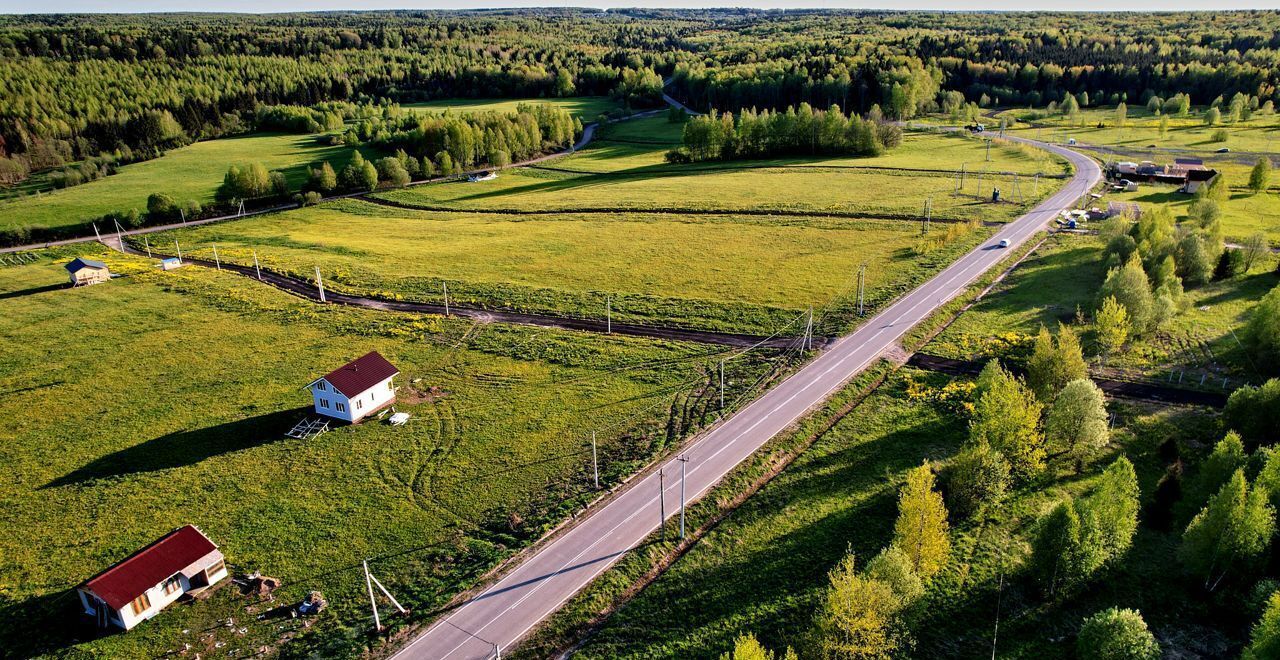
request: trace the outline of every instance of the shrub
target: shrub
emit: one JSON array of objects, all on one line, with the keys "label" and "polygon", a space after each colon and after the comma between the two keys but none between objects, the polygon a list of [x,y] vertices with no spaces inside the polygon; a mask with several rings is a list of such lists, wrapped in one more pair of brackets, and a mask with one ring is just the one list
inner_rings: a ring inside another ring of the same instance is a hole
[{"label": "shrub", "polygon": [[1010,466],[1000,453],[992,449],[988,443],[978,443],[965,448],[952,460],[948,480],[951,510],[961,517],[969,517],[985,506],[994,506],[1000,503],[1006,495],[1010,480]]},{"label": "shrub", "polygon": [[1160,648],[1138,611],[1127,609],[1110,608],[1088,618],[1084,621],[1077,639],[1077,657],[1093,660],[1157,660],[1160,656]]}]

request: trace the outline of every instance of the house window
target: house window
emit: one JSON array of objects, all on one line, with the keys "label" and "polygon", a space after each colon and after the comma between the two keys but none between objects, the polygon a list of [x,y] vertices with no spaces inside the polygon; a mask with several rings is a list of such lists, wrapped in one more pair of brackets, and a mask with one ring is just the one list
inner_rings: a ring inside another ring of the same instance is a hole
[{"label": "house window", "polygon": [[324,409],[328,409],[330,407],[329,405],[329,401],[326,399],[319,399],[319,406]]},{"label": "house window", "polygon": [[181,583],[177,574],[165,580],[162,586],[164,595],[169,595],[181,589]]},{"label": "house window", "polygon": [[394,391],[394,386],[393,381],[388,380],[387,384],[389,392],[390,391]]},{"label": "house window", "polygon": [[356,409],[359,409],[358,410],[363,408],[363,400],[359,398],[356,402]]},{"label": "house window", "polygon": [[150,609],[151,605],[149,598],[145,592],[136,598],[131,603],[132,614],[139,615]]},{"label": "house window", "polygon": [[325,391],[327,390],[325,382],[322,380],[323,381],[318,381],[316,384],[316,389],[320,391]]},{"label": "house window", "polygon": [[220,559],[213,565],[206,569],[206,575],[211,576],[215,575],[220,572],[222,572],[225,568],[224,560]]},{"label": "house window", "polygon": [[346,407],[344,403],[340,402],[335,402],[335,407],[336,411],[341,412],[346,412]]}]

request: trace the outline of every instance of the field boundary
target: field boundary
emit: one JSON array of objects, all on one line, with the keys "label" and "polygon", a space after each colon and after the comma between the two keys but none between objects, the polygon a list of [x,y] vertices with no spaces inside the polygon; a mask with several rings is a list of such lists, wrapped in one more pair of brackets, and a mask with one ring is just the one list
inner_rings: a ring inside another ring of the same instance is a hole
[{"label": "field boundary", "polygon": [[[484,323],[498,322],[582,331],[736,347],[788,348],[799,340],[798,336],[767,336],[700,330],[622,322],[610,322],[601,320],[480,308],[450,304],[447,309],[441,304],[401,301],[348,294],[325,290],[325,302],[384,311],[459,316]],[[233,272],[310,301],[320,303],[320,295],[314,283],[265,269],[258,275],[253,267],[230,263],[218,263],[191,257],[183,257],[183,263]],[[171,256],[153,251],[151,256],[125,243],[121,251],[138,256],[162,259]],[[835,338],[814,336],[813,342],[816,347],[825,347]]]}]

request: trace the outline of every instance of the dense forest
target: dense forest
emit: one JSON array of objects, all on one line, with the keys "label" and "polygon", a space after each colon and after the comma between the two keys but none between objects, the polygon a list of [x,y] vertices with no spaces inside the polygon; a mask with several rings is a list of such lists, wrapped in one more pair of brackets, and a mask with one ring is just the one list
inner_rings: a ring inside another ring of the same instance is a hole
[{"label": "dense forest", "polygon": [[888,118],[905,118],[940,107],[957,93],[972,103],[1039,106],[1082,94],[1096,102],[1141,102],[1186,93],[1194,105],[1240,93],[1263,102],[1276,99],[1280,65],[1280,13],[1267,11],[1160,14],[985,14],[896,12],[707,10],[703,11],[543,9],[457,12],[376,12],[267,15],[10,16],[0,19],[0,156],[17,156],[0,166],[5,182],[20,179],[23,173],[95,157],[126,161],[150,157],[183,143],[266,127],[261,106],[388,100],[403,102],[448,97],[497,97],[614,94],[639,107],[657,103],[665,76],[671,92],[697,108],[781,110],[800,101],[862,115],[877,105]]}]

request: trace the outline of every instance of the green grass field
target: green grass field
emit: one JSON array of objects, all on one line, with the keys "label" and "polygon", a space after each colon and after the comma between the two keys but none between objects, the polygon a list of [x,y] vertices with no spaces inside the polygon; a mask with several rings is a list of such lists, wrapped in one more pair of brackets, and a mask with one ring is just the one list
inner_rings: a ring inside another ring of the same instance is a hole
[{"label": "green grass field", "polygon": [[[576,154],[540,166],[502,173],[497,179],[483,182],[455,182],[380,193],[377,197],[412,206],[466,210],[514,210],[568,212],[585,209],[645,210],[649,209],[700,210],[865,214],[917,217],[923,212],[926,199],[931,199],[934,218],[1001,220],[1017,217],[1021,204],[986,205],[992,185],[1001,187],[1006,197],[1013,194],[1013,175],[978,174],[984,171],[1018,173],[1023,201],[1031,201],[1038,186],[1041,196],[1057,186],[1057,180],[1044,179],[1035,184],[1034,174],[1063,174],[1065,165],[1040,151],[1009,145],[994,145],[988,163],[983,141],[930,133],[908,133],[902,146],[876,158],[785,159],[669,165],[662,156],[678,142],[680,127],[660,117],[611,125],[595,142]],[[961,196],[953,195],[958,181],[953,171],[968,170]]]},{"label": "green grass field", "polygon": [[[74,585],[178,525],[194,522],[219,544],[236,571],[257,570],[284,580],[277,606],[319,588],[332,607],[295,647],[301,654],[344,655],[366,643],[368,625],[358,561],[368,556],[383,582],[422,617],[591,497],[589,433],[599,431],[604,480],[615,483],[710,413],[709,374],[719,349],[396,314],[314,305],[236,276],[193,267],[161,274],[151,262],[110,253],[103,257],[122,278],[84,289],[65,288],[64,256],[0,270],[0,308],[10,346],[0,358],[0,411],[13,421],[0,431],[0,456],[11,476],[0,487],[0,646],[15,657],[64,654],[151,658],[188,642],[207,655],[219,641],[242,653],[302,632],[299,621],[255,621],[256,607],[228,584],[207,601],[173,607],[128,634],[89,641],[77,622]],[[284,438],[283,432],[309,411],[310,398],[303,388],[310,380],[373,348],[401,368],[399,409],[414,416],[405,428],[372,422],[338,429],[307,441]],[[765,356],[744,360],[733,382],[752,383],[767,363]],[[228,615],[248,629],[244,636],[217,623]]]},{"label": "green grass field", "polygon": [[[1144,105],[1129,104],[1125,126],[1118,126],[1113,107],[1089,108],[1081,111],[1075,121],[1059,114],[1034,120],[1035,126],[1018,125],[1011,129],[1018,135],[1062,142],[1072,137],[1081,143],[1136,148],[1145,148],[1149,146],[1211,152],[1225,147],[1233,151],[1272,152],[1280,151],[1280,117],[1256,113],[1249,121],[1227,122],[1212,127],[1205,125],[1202,116],[1203,108],[1196,108],[1186,117],[1170,116],[1167,134],[1160,135],[1160,118],[1148,112]],[[1215,141],[1212,134],[1221,129],[1229,135],[1225,141]],[[1014,109],[1002,113],[1013,118],[1023,116],[1025,111]],[[990,124],[995,120],[985,119]]]},{"label": "green grass field", "polygon": [[[349,291],[440,303],[446,280],[454,303],[600,318],[606,314],[606,296],[612,296],[613,319],[768,334],[788,323],[811,305],[819,312],[834,305],[828,331],[848,322],[848,296],[859,264],[868,264],[867,296],[873,306],[889,300],[938,269],[988,233],[974,228],[933,252],[917,255],[918,223],[870,220],[633,214],[504,216],[472,213],[435,213],[391,208],[357,200],[346,200],[312,208],[148,236],[151,246],[171,252],[177,239],[186,255],[211,258],[215,242],[221,259],[252,265],[252,249],[266,268],[311,279],[317,264],[331,287]],[[932,233],[939,236],[947,229],[939,224]]]},{"label": "green grass field", "polygon": [[345,147],[320,146],[317,135],[273,134],[255,134],[247,136],[204,141],[170,151],[161,158],[122,166],[115,175],[70,188],[0,201],[0,229],[25,226],[31,228],[56,228],[77,225],[108,213],[133,209],[145,212],[148,196],[154,193],[168,194],[179,201],[194,199],[203,205],[211,203],[229,167],[234,164],[260,162],[269,169],[279,169],[285,172],[291,187],[299,187],[305,183],[311,163],[328,160],[339,170],[349,160],[352,149]]},{"label": "green grass field", "polygon": [[514,113],[520,104],[542,104],[563,108],[586,123],[594,121],[597,116],[621,108],[619,104],[611,98],[603,96],[582,96],[578,97],[552,98],[500,99],[447,99],[427,102],[404,104],[402,108],[416,112],[442,112],[447,110],[457,113],[468,113],[492,111]]},{"label": "green grass field", "polygon": [[[715,658],[732,647],[735,636],[754,632],[769,649],[804,648],[829,570],[850,550],[865,561],[890,542],[896,509],[896,490],[905,471],[925,459],[946,460],[965,438],[964,421],[927,397],[908,394],[936,390],[948,379],[908,369],[894,376],[766,486],[711,531],[635,599],[613,615],[577,654],[581,658]],[[1215,620],[1212,606],[1188,594],[1177,570],[1169,570],[1177,534],[1143,525],[1129,554],[1083,595],[1046,605],[1025,572],[1031,524],[1062,495],[1087,493],[1097,472],[1120,452],[1135,462],[1146,503],[1163,468],[1156,448],[1172,435],[1189,444],[1212,437],[1212,422],[1198,411],[1168,412],[1120,406],[1121,422],[1110,450],[1077,476],[1069,466],[1055,465],[1045,483],[1017,492],[1003,508],[984,519],[953,522],[951,561],[912,612],[909,622],[915,642],[909,657],[969,658],[989,655],[997,595],[1002,607],[997,655],[1003,658],[1074,658],[1074,634],[1082,617],[1111,604],[1139,608],[1167,649],[1197,655],[1239,640],[1246,631],[1241,622]]]},{"label": "green grass field", "polygon": [[[1097,303],[1097,291],[1106,275],[1101,246],[1094,237],[1059,235],[1050,240],[1016,269],[987,296],[962,315],[930,344],[925,351],[949,357],[968,359],[1020,354],[1028,350],[1030,339],[1042,325],[1055,329],[1058,322],[1073,323],[1078,309],[1089,316]],[[1121,377],[1167,381],[1171,372],[1184,372],[1183,385],[1196,386],[1204,376],[1206,387],[1220,387],[1224,377],[1232,388],[1244,381],[1261,382],[1236,337],[1259,299],[1280,282],[1269,263],[1256,267],[1250,274],[1187,289],[1187,309],[1157,331],[1132,342],[1123,353],[1109,358],[1104,372]],[[1095,352],[1092,336],[1087,331],[1084,337],[1086,352]]]}]

